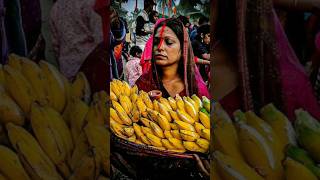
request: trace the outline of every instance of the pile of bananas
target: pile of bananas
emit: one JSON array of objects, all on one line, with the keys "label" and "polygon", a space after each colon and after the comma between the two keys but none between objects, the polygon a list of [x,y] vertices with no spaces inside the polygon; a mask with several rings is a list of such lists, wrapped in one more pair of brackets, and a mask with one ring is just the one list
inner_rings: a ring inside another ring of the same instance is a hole
[{"label": "pile of bananas", "polygon": [[210,111],[210,101],[206,97],[202,97],[202,100],[195,95],[188,97],[180,97],[178,94],[175,98],[169,97],[168,99],[161,97],[160,99],[152,101],[147,93],[141,90],[139,91],[136,85],[131,88],[127,82],[115,79],[111,82],[110,89],[110,97],[112,101],[112,107],[110,107],[110,127],[114,134],[119,137],[135,143],[149,146],[157,149],[182,153],[189,151],[205,153],[209,151],[210,131],[210,119],[209,115]]},{"label": "pile of bananas", "polygon": [[107,116],[107,93],[103,91],[95,93],[92,99],[89,85],[84,74],[80,72],[73,82],[69,82],[55,67],[44,61],[40,61],[38,64],[26,58],[11,54],[7,65],[0,66],[0,179],[22,180],[37,179],[75,179],[79,180],[84,179],[105,179],[110,174],[109,165],[109,144],[108,142],[110,134],[106,128]]},{"label": "pile of bananas", "polygon": [[287,117],[272,104],[265,105],[260,111],[260,117],[251,111],[243,112],[239,110],[234,112],[234,119],[233,121],[218,103],[214,106],[213,118],[214,122],[213,159],[211,166],[213,174],[211,175],[213,179],[248,179],[252,180],[259,179],[275,180],[290,179],[301,179],[315,180],[320,178],[320,167],[316,165],[320,160],[320,123],[316,120],[307,112],[301,109],[295,110],[296,118],[294,126],[288,121]]}]

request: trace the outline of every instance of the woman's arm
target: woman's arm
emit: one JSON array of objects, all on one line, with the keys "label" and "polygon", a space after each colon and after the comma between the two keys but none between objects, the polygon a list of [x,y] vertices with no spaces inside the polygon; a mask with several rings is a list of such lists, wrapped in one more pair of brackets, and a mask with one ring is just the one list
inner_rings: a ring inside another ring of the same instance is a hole
[{"label": "woman's arm", "polygon": [[316,14],[320,15],[320,1],[318,0],[273,0],[274,5],[275,7],[284,8],[290,10],[303,11],[308,12],[312,12]]}]

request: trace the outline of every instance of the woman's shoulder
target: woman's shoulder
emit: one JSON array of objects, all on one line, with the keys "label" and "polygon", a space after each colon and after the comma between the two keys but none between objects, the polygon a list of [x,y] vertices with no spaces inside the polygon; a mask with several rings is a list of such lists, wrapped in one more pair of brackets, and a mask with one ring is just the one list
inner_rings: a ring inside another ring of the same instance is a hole
[{"label": "woman's shoulder", "polygon": [[137,87],[138,85],[139,90],[143,90],[147,92],[149,92],[149,91],[157,89],[157,88],[153,80],[152,79],[152,74],[146,73],[148,74],[142,74],[138,79],[136,82]]}]

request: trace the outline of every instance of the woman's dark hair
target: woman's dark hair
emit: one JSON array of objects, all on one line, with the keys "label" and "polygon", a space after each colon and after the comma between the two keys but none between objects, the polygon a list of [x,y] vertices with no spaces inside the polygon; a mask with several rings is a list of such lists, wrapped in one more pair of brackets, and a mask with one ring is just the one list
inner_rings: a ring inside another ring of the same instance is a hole
[{"label": "woman's dark hair", "polygon": [[183,24],[184,26],[188,24],[189,23],[190,25],[190,22],[188,18],[184,16],[180,15],[178,18]]},{"label": "woman's dark hair", "polygon": [[142,51],[140,47],[138,46],[134,46],[132,47],[131,47],[130,51],[130,55],[134,57],[135,57],[137,53],[142,53]]},{"label": "woman's dark hair", "polygon": [[214,36],[214,40],[219,40],[221,44],[222,44],[231,51],[232,55],[237,53],[236,47],[237,39],[236,16],[236,0],[222,0],[217,2],[218,7],[217,10],[217,16],[216,18],[217,20],[215,24],[215,31],[213,35]]}]

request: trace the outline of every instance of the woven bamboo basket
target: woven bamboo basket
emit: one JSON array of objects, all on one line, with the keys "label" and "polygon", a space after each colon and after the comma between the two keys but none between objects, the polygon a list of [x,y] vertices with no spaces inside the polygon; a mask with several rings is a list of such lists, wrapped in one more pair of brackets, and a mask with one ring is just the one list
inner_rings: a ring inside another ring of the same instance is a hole
[{"label": "woven bamboo basket", "polygon": [[204,154],[188,153],[180,153],[161,150],[131,142],[118,137],[112,133],[111,140],[111,161],[112,165],[128,176],[133,179],[146,180],[148,179],[153,180],[158,180],[180,179],[205,180],[209,179],[209,172],[210,174],[208,155]]}]

